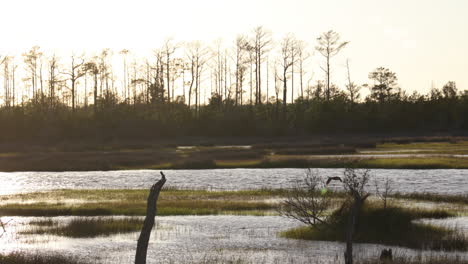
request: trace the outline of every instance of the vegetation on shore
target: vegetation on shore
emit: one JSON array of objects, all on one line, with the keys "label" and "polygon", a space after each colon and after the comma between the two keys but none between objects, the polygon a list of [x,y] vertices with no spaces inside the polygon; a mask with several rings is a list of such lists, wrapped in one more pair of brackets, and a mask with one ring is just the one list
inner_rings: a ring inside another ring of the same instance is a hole
[{"label": "vegetation on shore", "polygon": [[[355,242],[374,243],[407,247],[419,249],[454,250],[468,250],[468,237],[462,235],[455,230],[413,223],[412,221],[421,218],[445,218],[455,216],[456,212],[437,210],[428,210],[390,207],[386,209],[377,208],[377,202],[369,201],[359,217]],[[148,190],[127,190],[61,190],[4,196],[0,196],[3,205],[0,209],[0,216],[9,210],[12,214],[45,216],[60,215],[75,215],[79,216],[123,214],[130,215],[144,215],[144,211]],[[159,203],[159,215],[212,214],[238,214],[261,215],[273,212],[276,207],[276,198],[280,199],[289,191],[282,189],[271,189],[236,191],[180,190],[166,187]],[[62,225],[50,218],[29,222],[30,229],[26,229],[22,234],[47,234],[71,237],[88,237],[105,236],[113,234],[139,231],[143,219],[136,217],[98,217],[86,218],[78,217]],[[281,233],[283,237],[305,239],[339,241],[343,241],[343,229],[348,217],[345,211],[334,211],[330,216],[331,226],[323,226],[316,230],[308,228],[298,228]],[[3,258],[12,264],[21,263],[49,263],[80,264],[81,262],[64,256],[32,255],[15,253],[7,255],[0,255],[0,263]],[[434,194],[393,194],[394,199],[410,199],[447,202],[466,203],[466,197]],[[442,257],[421,260],[397,257],[394,263],[407,264],[467,264],[461,260],[454,260]],[[376,260],[358,260],[358,264],[387,264]],[[334,198],[341,199],[346,195],[340,192],[329,192]],[[51,199],[52,204],[43,202]]]},{"label": "vegetation on shore", "polygon": [[108,236],[114,234],[132,232],[140,231],[143,223],[143,219],[134,217],[126,218],[101,218],[75,218],[68,222],[64,225],[60,225],[53,220],[49,219],[41,220],[29,223],[30,227],[27,231],[20,232],[24,234],[49,234],[77,238],[86,238],[102,236]]},{"label": "vegetation on shore", "polygon": [[[57,216],[64,215],[87,216],[114,215],[127,215],[132,216],[145,215],[148,190],[58,190],[60,191],[43,192],[5,196],[0,199],[4,202],[0,207],[0,215],[5,216]],[[251,191],[239,191],[213,192],[201,190],[177,190],[168,188],[158,201],[158,215],[209,215],[226,214],[249,215],[259,215],[272,214],[275,208],[275,204],[266,202],[262,200],[274,194],[281,194],[284,190],[269,191],[265,190]]]},{"label": "vegetation on shore", "polygon": [[81,260],[76,259],[76,258],[64,255],[40,254],[39,253],[33,254],[22,252],[15,252],[11,253],[5,254],[0,254],[0,263],[5,264],[89,264]]},{"label": "vegetation on shore", "polygon": [[378,259],[362,260],[357,260],[355,264],[468,264],[468,260],[465,260],[458,258],[443,256],[431,256],[424,258],[420,257],[418,258],[400,257],[396,257],[392,260],[382,260]]},{"label": "vegetation on shore", "polygon": [[[154,169],[202,169],[225,168],[306,168],[310,167],[333,168],[353,167],[370,168],[416,169],[452,168],[467,169],[468,165],[468,144],[466,140],[437,142],[422,142],[403,144],[405,139],[394,139],[400,143],[370,140],[362,140],[350,141],[344,144],[336,142],[325,143],[318,141],[299,140],[288,143],[273,143],[263,142],[246,145],[239,145],[240,141],[232,141],[238,145],[222,146],[206,142],[199,142],[194,145],[186,146],[174,143],[127,143],[91,146],[86,144],[82,146],[74,144],[67,144],[50,147],[33,147],[0,145],[0,171],[76,171],[99,170]],[[391,154],[406,155],[405,157],[392,157]]]},{"label": "vegetation on shore", "polygon": [[468,169],[468,157],[407,157],[403,158],[377,158],[363,159],[358,162],[358,167],[367,168],[376,168],[399,169]]},{"label": "vegetation on shore", "polygon": [[[63,189],[59,190],[0,196],[1,203],[0,208],[0,215],[5,216],[55,216],[64,215],[87,216],[114,215],[144,215],[146,210],[146,201],[149,190],[141,189],[122,189],[82,190]],[[280,200],[288,193],[288,189],[268,189],[233,191],[183,190],[171,188],[166,188],[160,198],[158,215],[210,215],[224,214],[247,215],[267,215],[274,214],[277,207],[276,199]],[[409,194],[395,193],[390,197],[398,199],[433,202],[437,203],[442,202],[458,204],[463,206],[468,204],[468,195],[448,195],[424,193],[413,193]],[[342,199],[346,195],[342,192],[333,192],[329,191],[328,194],[337,199]]]},{"label": "vegetation on shore", "polygon": [[147,161],[139,161],[138,158],[130,162],[128,159],[131,155],[132,159],[139,156],[141,154],[130,154],[122,155],[118,154],[120,157],[115,160],[105,160],[108,159],[114,159],[111,154],[100,153],[106,157],[97,157],[98,153],[89,155],[85,153],[75,158],[66,154],[61,157],[57,154],[50,155],[46,154],[38,157],[22,158],[15,157],[15,161],[8,162],[9,158],[0,160],[0,169],[3,171],[78,171],[101,170],[125,170],[148,169],[217,169],[240,168],[341,168],[353,166],[361,168],[404,169],[468,169],[468,157],[439,157],[435,156],[423,157],[410,156],[403,158],[382,158],[357,156],[355,157],[348,156],[344,157],[318,157],[302,155],[285,156],[273,155],[267,157],[243,159],[229,159],[225,160],[217,159],[203,159],[202,157],[190,159],[181,159],[175,162],[167,161],[158,162],[156,158],[152,160],[151,154],[143,158]]},{"label": "vegetation on shore", "polygon": [[[8,204],[0,207],[0,215],[5,216],[79,216],[94,216],[117,215],[141,216],[146,214],[146,201],[134,202],[118,201],[114,202],[86,203],[76,205],[59,203],[55,204],[47,203],[19,204]],[[217,201],[195,200],[162,201],[158,202],[158,215],[162,216],[177,215],[209,215],[226,214],[249,215],[264,215],[275,209],[274,205],[262,202],[234,201]]]},{"label": "vegetation on shore", "polygon": [[[413,223],[413,221],[422,218],[446,218],[454,215],[446,211],[436,210],[426,210],[406,209],[394,207],[385,208],[379,208],[367,205],[363,209],[358,216],[356,231],[353,240],[358,243],[372,243],[406,247],[417,249],[445,250],[446,251],[459,250],[463,251],[468,250],[468,237],[456,230]],[[282,232],[281,236],[289,238],[312,240],[335,241],[344,241],[346,231],[347,221],[349,217],[349,208],[336,211],[331,214],[326,224],[322,224],[313,229],[309,227],[300,227]]]},{"label": "vegetation on shore", "polygon": [[[37,254],[32,254],[21,252],[12,252],[14,253],[0,254],[0,262],[6,264],[89,264],[90,262],[85,262],[69,256],[61,255],[52,255],[36,253]],[[467,260],[444,256],[430,256],[425,258],[419,257],[414,258],[404,257],[397,257],[392,261],[382,261],[378,259],[371,259],[367,260],[361,259],[356,259],[356,264],[468,264]],[[220,256],[208,256],[205,260],[197,263],[223,263],[224,259]],[[250,264],[254,262],[245,260],[241,257],[229,261],[229,263],[243,263]],[[311,263],[315,263],[313,261],[311,258]],[[260,263],[266,263],[265,261]],[[95,263],[99,262],[91,262]]]}]

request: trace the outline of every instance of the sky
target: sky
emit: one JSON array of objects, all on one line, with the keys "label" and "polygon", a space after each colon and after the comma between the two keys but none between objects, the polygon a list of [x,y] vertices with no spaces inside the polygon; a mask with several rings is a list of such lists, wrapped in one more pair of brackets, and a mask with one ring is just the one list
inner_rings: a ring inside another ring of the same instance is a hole
[{"label": "sky", "polygon": [[[438,88],[449,81],[456,81],[460,90],[468,89],[468,1],[464,0],[320,0],[167,0],[163,1],[155,0],[110,1],[104,0],[40,0],[2,0],[0,22],[1,29],[0,54],[21,54],[36,44],[48,52],[97,51],[103,48],[110,48],[117,51],[125,48],[138,54],[145,54],[160,46],[165,39],[171,37],[178,41],[200,40],[209,43],[221,38],[225,43],[230,44],[237,34],[250,33],[254,27],[261,25],[270,30],[278,43],[286,33],[294,33],[297,38],[309,43],[309,50],[313,53],[317,36],[330,29],[340,33],[343,40],[350,41],[349,45],[333,59],[332,81],[339,84],[346,81],[345,67],[347,58],[350,63],[352,80],[360,84],[369,82],[368,73],[381,65],[397,73],[401,87],[408,91],[428,92],[433,84]],[[314,70],[314,79],[323,79],[323,73],[317,65],[323,61],[316,51],[309,63]]]}]

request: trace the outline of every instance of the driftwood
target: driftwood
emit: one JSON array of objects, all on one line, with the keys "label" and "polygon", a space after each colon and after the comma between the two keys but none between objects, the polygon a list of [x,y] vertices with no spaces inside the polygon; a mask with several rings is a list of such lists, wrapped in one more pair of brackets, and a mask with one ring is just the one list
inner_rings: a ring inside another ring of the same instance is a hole
[{"label": "driftwood", "polygon": [[166,176],[161,171],[162,178],[151,187],[149,195],[147,201],[147,210],[146,215],[142,229],[138,240],[136,253],[135,258],[135,264],[146,264],[147,250],[152,228],[153,228],[155,222],[155,218],[157,211],[157,202],[161,189],[166,181]]}]

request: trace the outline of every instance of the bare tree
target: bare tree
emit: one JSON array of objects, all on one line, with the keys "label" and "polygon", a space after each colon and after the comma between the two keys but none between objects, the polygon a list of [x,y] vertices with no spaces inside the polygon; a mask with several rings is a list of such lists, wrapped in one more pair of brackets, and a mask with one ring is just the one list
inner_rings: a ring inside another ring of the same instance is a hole
[{"label": "bare tree", "polygon": [[289,70],[295,62],[294,60],[297,59],[297,49],[293,48],[294,47],[296,40],[293,34],[287,34],[283,39],[281,46],[281,59],[280,63],[282,68],[282,75],[280,78],[283,83],[283,104],[284,110],[286,109],[287,91],[287,82],[291,75],[289,75]]},{"label": "bare tree", "polygon": [[152,77],[153,81],[151,83],[149,87],[150,91],[149,91],[151,98],[150,102],[154,104],[157,103],[163,103],[164,101],[164,92],[165,94],[164,85],[164,74],[163,55],[162,51],[158,50],[154,51],[156,61],[152,68],[153,72]]},{"label": "bare tree", "polygon": [[[112,51],[107,48],[102,50],[97,59],[97,65],[99,69],[100,81],[100,90],[99,92],[101,97],[109,98],[110,89],[109,83],[112,73],[112,64],[110,63],[112,55]],[[103,91],[103,90],[105,90],[105,95]]]},{"label": "bare tree", "polygon": [[254,28],[254,35],[251,46],[252,46],[254,53],[255,65],[256,95],[255,93],[256,104],[262,104],[261,95],[262,91],[261,90],[261,67],[265,54],[268,52],[270,44],[272,43],[271,34],[270,32],[266,30],[261,26]]},{"label": "bare tree", "polygon": [[279,64],[277,60],[276,60],[274,64],[274,77],[275,79],[274,84],[276,101],[275,112],[276,117],[278,120],[279,108],[279,96],[281,89],[280,81],[280,77],[278,71],[278,67],[277,65]]},{"label": "bare tree", "polygon": [[214,42],[215,47],[213,50],[212,55],[214,58],[213,63],[211,67],[213,72],[212,77],[212,79],[214,75],[214,92],[212,87],[211,92],[211,93],[221,98],[220,103],[222,102],[223,94],[222,90],[223,84],[224,78],[225,80],[224,71],[224,67],[225,67],[223,58],[222,49],[222,41],[223,40],[219,39]]},{"label": "bare tree", "polygon": [[165,42],[163,46],[163,53],[165,57],[165,61],[166,71],[165,69],[166,75],[166,82],[168,97],[168,102],[171,102],[171,90],[170,86],[171,82],[171,72],[172,72],[170,68],[171,66],[171,56],[174,54],[178,47],[178,44],[173,43],[171,38],[170,38],[165,41]]},{"label": "bare tree", "polygon": [[299,49],[298,45],[299,41],[292,35],[291,49],[290,53],[292,65],[291,63],[291,103],[294,103],[294,78],[295,72],[294,67],[296,63],[299,59]]},{"label": "bare tree", "polygon": [[353,82],[351,80],[350,69],[349,64],[349,60],[346,61],[347,70],[348,84],[347,82],[346,87],[349,97],[349,98],[352,104],[357,100],[359,99],[360,95],[359,90],[360,92],[361,86],[357,85]]},{"label": "bare tree", "polygon": [[[70,71],[61,72],[64,74],[69,76],[69,79],[71,83],[71,88],[70,86],[72,105],[72,111],[75,112],[76,104],[76,86],[78,79],[84,76],[85,74],[85,70],[83,66],[84,66],[85,62],[82,56],[78,57],[78,58],[73,54],[72,54],[70,63],[71,63],[69,70]],[[76,60],[78,59],[78,63]]]},{"label": "bare tree", "polygon": [[129,94],[128,87],[128,73],[127,62],[127,58],[128,54],[130,51],[126,49],[124,49],[119,52],[123,57],[123,88],[124,100],[126,103]]},{"label": "bare tree", "polygon": [[349,205],[350,211],[346,231],[346,250],[344,255],[346,264],[353,264],[353,236],[357,223],[358,215],[365,201],[371,195],[366,190],[368,184],[371,176],[369,170],[358,170],[351,168],[346,168],[343,173],[343,177],[327,177],[327,181],[319,175],[317,171],[308,170],[303,181],[298,182],[287,195],[278,210],[281,215],[297,220],[314,228],[318,228],[329,225],[326,218],[323,217],[325,212],[332,208],[331,196],[327,194],[326,185],[333,180],[338,180],[342,182],[345,191],[350,196],[343,204],[338,212],[341,213],[343,208]]},{"label": "bare tree", "polygon": [[312,170],[309,168],[306,172],[305,178],[301,181],[297,181],[292,189],[288,191],[285,199],[279,207],[279,213],[283,216],[297,220],[312,227],[318,227],[318,224],[326,224],[323,218],[326,211],[330,209],[332,204],[331,201],[331,196],[325,192],[321,192],[326,188],[325,178],[320,176],[317,170]]},{"label": "bare tree", "polygon": [[137,248],[135,258],[135,264],[146,264],[147,251],[149,240],[151,235],[151,231],[154,225],[155,221],[155,217],[157,213],[157,203],[160,192],[166,181],[166,178],[162,171],[160,173],[162,178],[151,187],[149,195],[147,199],[147,208],[146,215],[140,235],[137,244]]},{"label": "bare tree", "polygon": [[252,105],[253,105],[253,66],[255,62],[254,61],[255,56],[254,55],[254,51],[253,49],[249,47],[248,51],[249,57],[249,76],[250,99],[249,104]]},{"label": "bare tree", "polygon": [[94,58],[94,59],[84,64],[84,68],[86,72],[90,72],[93,76],[94,84],[93,93],[94,113],[98,112],[97,111],[98,90],[98,77],[100,73],[100,70],[96,62],[95,63],[96,58]]},{"label": "bare tree", "polygon": [[235,68],[236,66],[235,75],[236,75],[235,80],[235,104],[238,105],[240,100],[240,104],[242,105],[243,83],[245,79],[245,73],[247,69],[246,64],[248,62],[248,58],[246,52],[248,48],[248,43],[246,37],[242,35],[238,35],[236,39],[235,44]]},{"label": "bare tree", "polygon": [[209,50],[200,43],[201,42],[196,41],[191,43],[188,45],[187,56],[190,61],[191,67],[191,78],[189,90],[189,108],[190,106],[192,89],[194,89],[195,97],[195,108],[197,114],[199,107],[201,94],[200,92],[201,76],[203,72],[205,65],[209,58]]},{"label": "bare tree", "polygon": [[188,93],[188,108],[190,108],[191,104],[191,96],[193,92],[192,88],[193,89],[196,78],[196,71],[195,73],[196,65],[196,54],[192,52],[191,51],[188,55],[188,58],[190,62],[189,65],[191,80],[188,82],[190,83]]},{"label": "bare tree", "polygon": [[374,182],[376,194],[378,198],[382,201],[384,209],[386,209],[388,204],[388,200],[390,196],[393,192],[393,181],[387,176],[384,181],[382,186],[380,188],[379,183],[376,178]]},{"label": "bare tree", "polygon": [[63,80],[59,78],[59,64],[57,56],[54,53],[48,60],[48,69],[49,77],[48,75],[49,95],[49,104],[51,108],[54,108],[54,105],[57,98],[56,97],[56,91],[58,87],[59,83],[60,85]]},{"label": "bare tree", "polygon": [[13,67],[9,64],[12,64],[13,57],[11,56],[6,56],[0,59],[0,65],[3,64],[4,68],[3,74],[4,80],[4,104],[6,107],[10,107],[12,102],[12,95],[11,74],[11,70],[9,70]]},{"label": "bare tree", "polygon": [[38,76],[37,74],[38,68],[38,64],[41,58],[42,54],[42,53],[39,46],[33,46],[27,53],[23,53],[24,61],[26,65],[26,69],[29,73],[32,76],[30,76],[32,91],[32,97],[34,102],[37,102],[37,80]]},{"label": "bare tree", "polygon": [[16,74],[16,70],[18,66],[18,65],[15,64],[13,59],[12,58],[11,75],[12,93],[12,98],[11,98],[13,106],[13,107],[15,106],[16,98],[16,83],[15,78]]},{"label": "bare tree", "polygon": [[326,100],[329,101],[330,97],[330,91],[331,83],[330,74],[331,76],[330,62],[331,58],[338,54],[349,42],[342,42],[340,39],[340,35],[334,31],[330,30],[330,31],[321,34],[321,36],[317,39],[318,43],[316,49],[321,55],[325,57],[326,61],[326,67],[324,68],[322,67],[326,74],[326,80],[327,84],[326,89]]},{"label": "bare tree", "polygon": [[180,78],[182,76],[184,67],[184,62],[182,58],[173,58],[170,63],[170,72],[171,70],[170,79],[172,88],[171,95],[172,96],[171,100],[174,101],[175,99],[175,84],[176,80]]},{"label": "bare tree", "polygon": [[131,65],[133,75],[132,73],[132,76],[130,82],[130,84],[132,88],[132,95],[133,99],[132,101],[134,106],[136,105],[138,100],[137,95],[137,90],[138,84],[141,84],[143,79],[140,79],[138,76],[139,71],[138,66],[137,59],[136,61],[135,57]]},{"label": "bare tree", "polygon": [[306,73],[304,68],[304,64],[306,60],[310,57],[310,55],[306,50],[306,45],[304,41],[298,41],[297,46],[298,57],[299,69],[300,87],[301,97],[304,98],[304,76]]}]

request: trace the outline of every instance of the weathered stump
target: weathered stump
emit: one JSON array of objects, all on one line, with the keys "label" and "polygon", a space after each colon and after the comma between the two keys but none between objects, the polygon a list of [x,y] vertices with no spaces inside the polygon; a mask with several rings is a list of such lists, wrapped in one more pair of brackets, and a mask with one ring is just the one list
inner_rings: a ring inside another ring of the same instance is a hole
[{"label": "weathered stump", "polygon": [[393,260],[392,249],[384,249],[381,251],[380,260],[385,261],[391,261]]},{"label": "weathered stump", "polygon": [[166,181],[166,176],[161,171],[162,178],[151,187],[149,195],[147,201],[147,210],[146,215],[142,229],[138,240],[136,253],[135,258],[135,264],[146,264],[147,250],[152,228],[153,228],[155,222],[155,218],[157,211],[157,202],[161,189]]}]

